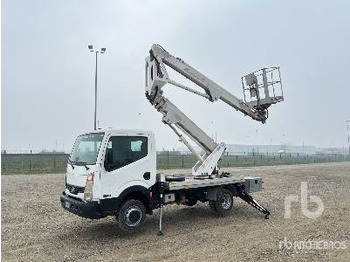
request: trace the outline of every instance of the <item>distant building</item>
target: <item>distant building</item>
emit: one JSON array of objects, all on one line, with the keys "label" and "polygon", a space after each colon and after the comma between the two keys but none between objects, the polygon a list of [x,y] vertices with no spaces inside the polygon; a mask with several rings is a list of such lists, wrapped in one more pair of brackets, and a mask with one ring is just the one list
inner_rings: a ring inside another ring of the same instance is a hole
[{"label": "distant building", "polygon": [[[315,146],[305,145],[289,145],[285,144],[275,145],[253,145],[231,144],[226,144],[227,148],[225,153],[231,155],[249,155],[256,154],[271,155],[288,154],[311,155],[319,154],[330,155],[348,155],[350,151],[346,148],[320,148]],[[186,147],[182,147],[168,151],[164,150],[156,152],[161,155],[167,155],[165,154],[175,155],[192,154]],[[194,149],[198,152],[202,152],[198,146],[194,146]]]},{"label": "distant building", "polygon": [[335,154],[338,155],[344,155],[348,154],[348,151],[343,148],[319,148],[316,153],[318,154],[335,155]]},{"label": "distant building", "polygon": [[229,144],[228,143],[226,152],[229,154],[236,155],[253,154],[285,154],[289,153],[306,154],[310,155],[311,154],[315,154],[316,152],[316,147],[314,146],[300,146],[278,145],[245,145]]},{"label": "distant building", "polygon": [[[46,150],[45,149],[41,150],[38,154],[67,154],[63,151],[50,150]],[[32,149],[31,152],[29,153],[32,153]]]},{"label": "distant building", "polygon": [[[270,155],[279,154],[288,154],[293,153],[291,154],[309,155],[316,154],[318,149],[314,146],[291,146],[283,144],[284,145],[247,145],[231,144],[227,144],[226,154],[233,155],[240,155],[263,154],[272,154]],[[180,148],[176,150],[185,153],[191,153],[187,148]],[[199,147],[195,147],[196,151],[200,151]]]}]

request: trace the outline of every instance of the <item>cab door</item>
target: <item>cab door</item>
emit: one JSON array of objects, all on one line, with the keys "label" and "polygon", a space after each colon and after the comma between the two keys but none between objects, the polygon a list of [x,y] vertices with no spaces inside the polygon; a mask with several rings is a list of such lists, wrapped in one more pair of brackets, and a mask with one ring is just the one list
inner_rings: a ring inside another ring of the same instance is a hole
[{"label": "cab door", "polygon": [[153,159],[149,142],[149,138],[147,135],[143,136],[126,136],[116,135],[110,137],[107,144],[104,165],[101,174],[101,198],[111,198],[116,197],[127,188],[136,185],[148,188],[155,183],[155,159]]}]

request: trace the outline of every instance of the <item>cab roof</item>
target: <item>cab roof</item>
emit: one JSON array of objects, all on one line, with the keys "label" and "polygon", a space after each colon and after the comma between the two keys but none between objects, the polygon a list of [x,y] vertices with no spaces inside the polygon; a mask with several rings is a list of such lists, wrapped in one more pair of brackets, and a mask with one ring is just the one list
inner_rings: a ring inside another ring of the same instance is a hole
[{"label": "cab roof", "polygon": [[103,133],[101,132],[108,134],[114,134],[119,135],[117,134],[124,135],[147,135],[152,136],[155,134],[151,131],[147,130],[129,129],[118,129],[110,128],[106,128],[104,129],[98,129],[90,132],[86,132],[83,134],[96,133]]}]

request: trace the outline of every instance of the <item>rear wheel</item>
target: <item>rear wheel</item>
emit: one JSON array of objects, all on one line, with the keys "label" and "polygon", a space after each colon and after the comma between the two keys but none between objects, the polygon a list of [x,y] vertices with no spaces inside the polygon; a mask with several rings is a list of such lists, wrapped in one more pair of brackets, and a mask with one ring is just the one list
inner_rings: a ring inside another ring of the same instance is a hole
[{"label": "rear wheel", "polygon": [[187,201],[183,204],[189,206],[193,206],[197,204],[197,199],[191,198],[187,199]]},{"label": "rear wheel", "polygon": [[217,200],[210,200],[209,203],[211,209],[216,212],[222,215],[225,215],[231,213],[233,206],[233,195],[231,191],[227,189],[222,189],[218,196]]},{"label": "rear wheel", "polygon": [[117,218],[119,225],[120,228],[125,231],[130,231],[135,230],[141,227],[143,224],[145,220],[146,216],[146,211],[144,206],[143,203],[138,200],[131,199],[124,202],[122,205]]}]

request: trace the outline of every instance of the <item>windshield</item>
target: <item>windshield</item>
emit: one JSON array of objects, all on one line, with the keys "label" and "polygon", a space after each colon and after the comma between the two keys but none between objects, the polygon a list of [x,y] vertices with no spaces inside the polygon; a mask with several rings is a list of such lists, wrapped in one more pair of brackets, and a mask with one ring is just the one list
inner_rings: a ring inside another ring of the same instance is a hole
[{"label": "windshield", "polygon": [[78,137],[74,145],[72,152],[70,156],[69,161],[71,164],[82,165],[92,165],[96,164],[96,162],[101,142],[104,136],[104,133],[93,133],[91,134],[85,134]]}]

